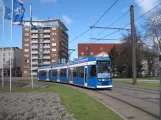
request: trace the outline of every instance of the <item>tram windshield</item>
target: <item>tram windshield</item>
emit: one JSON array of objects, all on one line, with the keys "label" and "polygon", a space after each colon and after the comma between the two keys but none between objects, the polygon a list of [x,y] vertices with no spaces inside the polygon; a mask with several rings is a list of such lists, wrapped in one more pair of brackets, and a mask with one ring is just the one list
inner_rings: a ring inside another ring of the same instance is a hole
[{"label": "tram windshield", "polygon": [[97,64],[97,68],[98,78],[105,78],[110,77],[111,72],[110,61],[98,61]]}]

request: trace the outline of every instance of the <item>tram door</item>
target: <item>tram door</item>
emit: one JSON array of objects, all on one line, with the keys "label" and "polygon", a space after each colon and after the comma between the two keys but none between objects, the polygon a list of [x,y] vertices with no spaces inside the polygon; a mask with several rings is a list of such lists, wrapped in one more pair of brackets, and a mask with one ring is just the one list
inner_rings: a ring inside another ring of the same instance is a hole
[{"label": "tram door", "polygon": [[60,70],[57,70],[57,81],[60,82]]},{"label": "tram door", "polygon": [[49,70],[47,70],[46,73],[46,79],[48,82],[49,78]]},{"label": "tram door", "polygon": [[70,78],[70,83],[73,83],[73,68],[70,68],[69,71],[70,75],[69,80]]},{"label": "tram door", "polygon": [[88,79],[87,74],[88,76],[87,71],[87,66],[85,66],[84,69],[84,85],[87,86],[87,81]]}]

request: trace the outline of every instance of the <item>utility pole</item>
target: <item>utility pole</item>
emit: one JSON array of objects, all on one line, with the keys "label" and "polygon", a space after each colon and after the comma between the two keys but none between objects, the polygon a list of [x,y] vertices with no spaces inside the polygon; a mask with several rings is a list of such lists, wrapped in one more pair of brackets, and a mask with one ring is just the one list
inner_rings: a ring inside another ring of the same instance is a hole
[{"label": "utility pole", "polygon": [[132,45],[132,65],[133,79],[133,85],[135,85],[137,81],[136,80],[136,38],[135,34],[136,36],[135,32],[134,17],[134,8],[132,4],[130,7],[130,12],[131,26],[131,31]]}]

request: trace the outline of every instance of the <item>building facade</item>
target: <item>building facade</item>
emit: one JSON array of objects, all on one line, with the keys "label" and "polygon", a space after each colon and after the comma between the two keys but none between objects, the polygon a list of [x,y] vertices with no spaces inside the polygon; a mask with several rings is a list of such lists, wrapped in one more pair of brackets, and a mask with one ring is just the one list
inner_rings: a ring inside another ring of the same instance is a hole
[{"label": "building facade", "polygon": [[[17,47],[12,47],[12,59],[11,63],[12,62],[11,66],[12,70],[12,76],[16,76],[20,77],[21,76],[21,72],[22,56],[22,50]],[[2,48],[0,48],[0,74],[1,72],[0,76],[2,76],[2,63],[4,67],[4,76],[10,76],[10,47],[5,47],[3,51],[3,60],[2,57]]]},{"label": "building facade", "polygon": [[31,75],[31,61],[32,63],[32,71],[34,76],[37,76],[37,71],[38,67],[53,65],[53,64],[65,62],[68,60],[68,36],[67,32],[68,30],[64,24],[58,19],[50,19],[46,20],[41,20],[33,21],[33,24],[37,26],[40,30],[39,31],[34,29],[33,27],[30,27],[30,22],[27,20],[25,20],[24,26],[22,29],[22,54],[22,76],[26,77],[30,77]]},{"label": "building facade", "polygon": [[90,43],[92,44],[88,43],[81,43],[79,44],[78,45],[78,57],[80,58],[85,57],[91,55],[89,56],[102,57],[109,57],[109,53],[111,49],[115,46],[121,45],[119,44],[114,44],[100,43]]}]

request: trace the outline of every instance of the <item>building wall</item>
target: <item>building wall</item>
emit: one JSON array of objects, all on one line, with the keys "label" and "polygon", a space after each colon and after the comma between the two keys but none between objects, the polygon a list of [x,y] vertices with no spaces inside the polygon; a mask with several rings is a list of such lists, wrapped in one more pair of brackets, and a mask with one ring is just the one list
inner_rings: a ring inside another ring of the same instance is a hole
[{"label": "building wall", "polygon": [[[11,63],[12,62],[11,66],[12,70],[12,75],[14,76],[18,76],[16,75],[20,76],[21,68],[21,63],[22,59],[21,54],[22,56],[22,50],[17,47],[12,47],[12,59]],[[2,62],[3,60],[4,68],[4,76],[9,76],[10,72],[9,74],[10,70],[10,48],[8,47],[6,48],[4,48],[4,52],[3,59],[2,61],[2,50],[0,47],[0,72],[2,72]]]},{"label": "building wall", "polygon": [[78,56],[79,58],[83,57],[88,56],[88,51],[89,53],[88,49],[88,45],[90,50],[90,55],[93,56],[95,56],[103,52],[108,54],[113,47],[115,46],[122,45],[120,44],[109,44],[99,43],[93,44],[88,43],[84,44],[78,44]]}]

